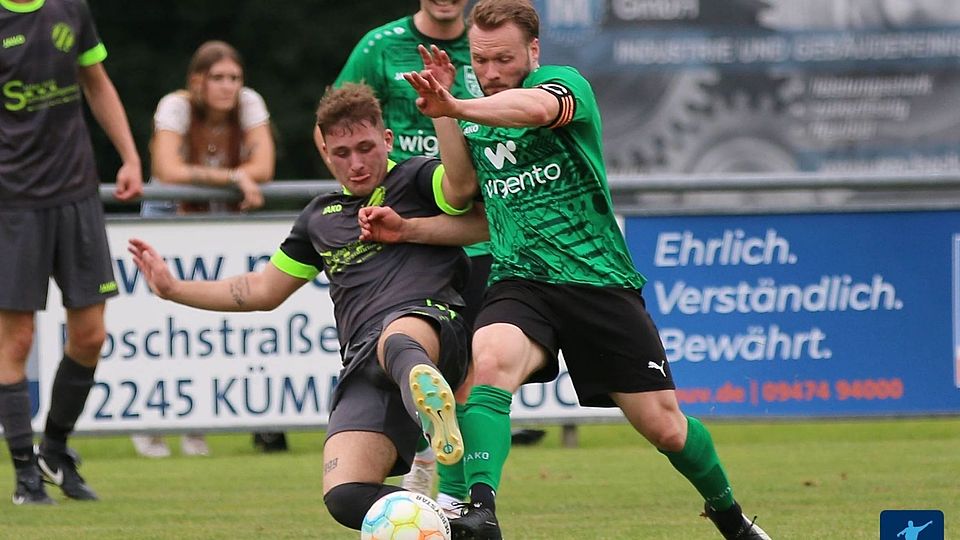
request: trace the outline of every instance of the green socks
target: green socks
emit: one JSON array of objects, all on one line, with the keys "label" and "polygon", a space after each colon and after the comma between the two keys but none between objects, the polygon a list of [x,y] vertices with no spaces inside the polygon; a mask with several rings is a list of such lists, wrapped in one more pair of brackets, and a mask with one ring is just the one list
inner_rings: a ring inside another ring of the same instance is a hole
[{"label": "green socks", "polygon": [[[496,491],[499,487],[503,467],[509,453],[511,441],[511,427],[509,415],[512,396],[508,391],[484,385],[475,387],[465,405],[457,404],[457,414],[465,444],[465,456],[459,464],[452,466],[440,466],[440,492],[454,496],[462,500],[467,497],[467,487],[482,483]],[[682,475],[688,479],[714,510],[723,511],[734,505],[733,491],[717,454],[710,434],[700,421],[692,417],[687,417],[688,423],[687,437],[683,449],[679,452],[662,452]],[[467,483],[461,483],[464,476]]]},{"label": "green socks", "polygon": [[698,419],[688,416],[688,432],[684,447],[680,452],[660,452],[668,457],[671,463],[682,475],[688,479],[714,510],[723,511],[734,505],[733,492],[715,449],[712,439],[708,431]]},{"label": "green socks", "polygon": [[[464,465],[464,460],[462,459],[453,465],[445,465],[441,463],[437,463],[439,482],[439,487],[438,492],[449,495],[461,501],[466,501],[469,495],[469,490],[465,480]],[[456,415],[458,423],[462,428],[464,421],[464,415],[467,405],[456,403]],[[466,447],[465,451],[469,451],[469,447]]]},{"label": "green socks", "polygon": [[464,439],[465,453],[462,461],[467,485],[472,486],[481,482],[491,487],[494,491],[498,489],[503,468],[511,447],[511,425],[509,413],[513,395],[506,390],[486,385],[481,385],[473,388],[465,406],[460,426]]}]

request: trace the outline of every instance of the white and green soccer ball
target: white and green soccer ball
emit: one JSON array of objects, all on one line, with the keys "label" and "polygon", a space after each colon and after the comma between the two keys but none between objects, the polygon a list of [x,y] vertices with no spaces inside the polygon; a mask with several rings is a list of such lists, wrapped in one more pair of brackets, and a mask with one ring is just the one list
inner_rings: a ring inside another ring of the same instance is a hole
[{"label": "white and green soccer ball", "polygon": [[426,496],[408,491],[398,491],[386,495],[374,503],[365,516],[361,528],[361,540],[451,540],[450,524],[438,503]]}]

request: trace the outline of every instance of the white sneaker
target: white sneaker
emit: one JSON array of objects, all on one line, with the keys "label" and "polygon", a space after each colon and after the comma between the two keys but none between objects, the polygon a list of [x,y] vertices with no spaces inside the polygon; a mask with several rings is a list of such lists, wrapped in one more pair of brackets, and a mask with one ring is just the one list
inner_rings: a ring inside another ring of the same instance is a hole
[{"label": "white sneaker", "polygon": [[140,456],[151,458],[165,458],[171,455],[170,449],[162,437],[158,436],[144,435],[134,435],[130,437],[136,451]]},{"label": "white sneaker", "polygon": [[435,475],[436,473],[436,459],[432,450],[428,447],[426,450],[417,453],[415,457],[410,471],[404,475],[401,485],[404,489],[430,497],[432,496]]},{"label": "white sneaker", "polygon": [[188,456],[210,456],[210,451],[203,434],[186,434],[181,439],[181,450],[183,455]]},{"label": "white sneaker", "polygon": [[453,519],[460,518],[462,514],[461,510],[465,504],[464,502],[448,494],[440,492],[437,496],[436,501],[437,502],[448,519]]}]

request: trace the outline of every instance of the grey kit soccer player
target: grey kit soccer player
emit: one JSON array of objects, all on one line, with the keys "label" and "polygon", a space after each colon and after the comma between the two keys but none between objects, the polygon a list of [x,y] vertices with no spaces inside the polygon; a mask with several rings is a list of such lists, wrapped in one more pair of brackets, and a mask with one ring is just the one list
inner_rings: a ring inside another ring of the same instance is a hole
[{"label": "grey kit soccer player", "polygon": [[402,488],[383,484],[385,478],[409,470],[422,427],[441,462],[459,462],[464,450],[454,411],[453,388],[461,383],[467,370],[469,333],[457,310],[463,305],[460,293],[468,263],[460,247],[360,242],[359,209],[387,204],[406,217],[436,216],[446,213],[467,224],[463,242],[480,241],[488,236],[482,214],[469,208],[469,203],[460,208],[448,206],[435,186],[444,181],[444,168],[437,158],[416,157],[397,163],[387,158],[394,137],[384,126],[380,106],[369,86],[352,83],[327,91],[318,106],[317,123],[322,132],[329,166],[343,190],[318,196],[303,211],[265,269],[217,281],[181,281],[174,278],[159,254],[142,240],[131,239],[130,252],[156,295],[192,307],[217,311],[252,311],[273,309],[323,270],[329,280],[344,366],[333,399],[324,451],[323,499],[332,517],[347,527],[359,530],[365,513],[379,497]]},{"label": "grey kit soccer player", "polygon": [[[116,175],[115,198],[125,202],[142,194],[141,164],[120,99],[102,64],[107,55],[85,0],[0,0],[0,88],[0,249],[5,255],[0,268],[0,420],[17,475],[13,504],[51,504],[40,474],[74,500],[96,500],[97,496],[77,472],[78,456],[66,444],[87,399],[106,334],[104,319],[105,300],[118,294],[108,245],[93,151],[83,114],[83,97],[124,162]],[[35,312],[45,308],[49,279],[52,275],[60,288],[66,313],[66,345],[54,381],[39,455],[35,455],[26,365],[33,342]]]},{"label": "grey kit soccer player", "polygon": [[[384,24],[370,30],[358,41],[333,84],[335,88],[347,82],[364,83],[372,88],[381,104],[385,126],[393,132],[394,142],[389,157],[397,162],[416,156],[424,155],[434,157],[438,154],[437,142],[431,119],[419,113],[415,105],[416,93],[402,77],[402,73],[422,68],[422,61],[417,49],[418,45],[435,46],[444,49],[455,69],[449,91],[458,97],[467,98],[482,96],[471,66],[464,12],[468,0],[419,0],[419,9],[413,14]],[[491,258],[486,243],[465,247],[471,263],[467,285],[462,292],[466,306],[462,312],[469,330],[481,303],[489,272]],[[404,478],[402,484],[406,489],[431,496],[437,462],[429,446],[423,443],[418,449],[411,471]],[[467,495],[461,469],[453,470],[440,463],[440,492],[436,500],[448,511],[456,501],[462,501]],[[314,129],[315,140],[319,146],[324,142],[318,130]],[[464,400],[468,391],[465,387],[459,396]]]}]

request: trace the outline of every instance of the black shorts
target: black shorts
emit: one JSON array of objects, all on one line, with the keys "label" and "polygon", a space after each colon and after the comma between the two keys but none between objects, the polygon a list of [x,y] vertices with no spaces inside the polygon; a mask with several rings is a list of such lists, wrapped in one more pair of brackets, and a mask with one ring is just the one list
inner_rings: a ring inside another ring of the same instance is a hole
[{"label": "black shorts", "polygon": [[461,311],[466,321],[468,330],[472,331],[474,323],[482,305],[484,296],[486,291],[492,263],[492,256],[488,254],[469,257],[470,265],[470,272],[464,289],[461,293],[465,306]]},{"label": "black shorts", "polygon": [[45,309],[50,276],[54,278],[62,293],[63,305],[68,308],[80,308],[104,302],[108,298],[118,294],[118,288],[114,278],[112,260],[106,234],[103,207],[97,194],[78,201],[44,209],[0,209],[0,253],[6,254],[0,268],[0,309],[20,311],[36,311]]},{"label": "black shorts", "polygon": [[517,327],[547,351],[547,365],[533,374],[526,382],[547,382],[556,378],[559,372],[557,356],[561,350],[581,406],[615,407],[609,392],[630,393],[676,389],[657,328],[645,308],[645,303],[639,290],[575,285],[560,285],[512,279],[495,283],[489,288],[476,323],[478,329],[493,323],[508,323]]},{"label": "black shorts", "polygon": [[359,331],[357,336],[344,348],[343,360],[344,364],[332,400],[327,433],[327,438],[338,432],[349,431],[362,431],[382,433],[392,441],[398,451],[398,458],[389,475],[400,475],[409,471],[422,432],[420,427],[409,415],[403,403],[400,389],[389,377],[377,360],[377,345],[383,329],[395,320],[403,316],[415,315],[432,322],[439,333],[440,355],[438,368],[452,388],[457,388],[464,380],[469,359],[469,335],[462,316],[441,304],[432,303],[428,305],[408,306],[393,310],[380,320]]}]

